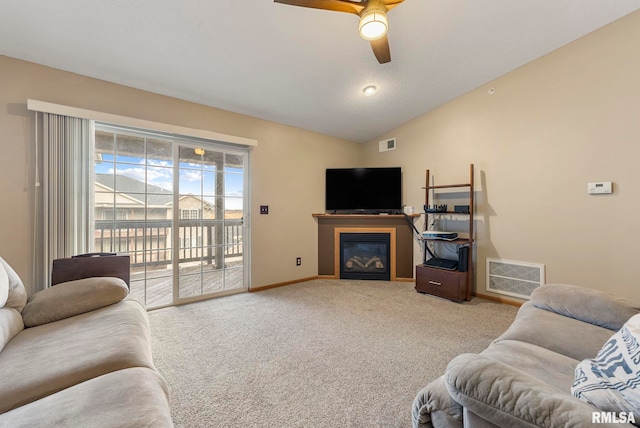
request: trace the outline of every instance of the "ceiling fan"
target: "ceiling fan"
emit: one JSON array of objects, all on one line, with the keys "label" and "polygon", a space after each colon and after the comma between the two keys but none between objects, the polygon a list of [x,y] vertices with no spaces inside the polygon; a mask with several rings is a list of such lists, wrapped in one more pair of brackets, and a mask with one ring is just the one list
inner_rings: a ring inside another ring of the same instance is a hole
[{"label": "ceiling fan", "polygon": [[374,54],[380,64],[387,63],[391,60],[389,45],[387,35],[388,23],[387,16],[387,12],[405,0],[295,0],[275,0],[273,2],[296,6],[328,10],[340,12],[351,13],[359,16],[359,31],[362,38],[370,41]]}]

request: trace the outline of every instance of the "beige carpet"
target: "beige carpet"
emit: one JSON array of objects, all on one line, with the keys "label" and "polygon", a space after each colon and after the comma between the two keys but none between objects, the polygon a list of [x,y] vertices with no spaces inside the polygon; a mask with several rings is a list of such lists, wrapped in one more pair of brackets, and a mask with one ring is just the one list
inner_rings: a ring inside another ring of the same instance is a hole
[{"label": "beige carpet", "polygon": [[260,292],[244,294],[150,312],[155,363],[169,384],[172,396],[172,413],[176,427],[386,427],[411,427],[411,403],[418,391],[429,382],[442,374],[449,360],[460,353],[481,351],[513,321],[517,308],[476,298],[469,302],[460,304],[415,292],[413,283],[316,280]]}]

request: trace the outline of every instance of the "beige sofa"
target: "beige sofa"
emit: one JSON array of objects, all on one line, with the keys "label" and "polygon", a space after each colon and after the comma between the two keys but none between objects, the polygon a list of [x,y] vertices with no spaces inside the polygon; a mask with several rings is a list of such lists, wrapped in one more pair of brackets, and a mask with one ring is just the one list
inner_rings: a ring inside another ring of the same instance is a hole
[{"label": "beige sofa", "polygon": [[35,294],[28,299],[21,280],[12,268],[0,257],[0,427],[172,427],[167,385],[152,363],[150,333],[146,311],[142,305],[128,296],[128,286],[120,278],[89,278],[63,283]]},{"label": "beige sofa", "polygon": [[[601,426],[632,426],[621,422],[628,421],[629,411],[634,414],[636,423],[640,423],[640,402],[637,398],[639,390],[640,366],[640,308],[631,302],[599,291],[571,285],[554,284],[541,286],[534,291],[529,302],[523,304],[510,328],[479,354],[461,354],[450,362],[444,375],[430,383],[417,394],[413,406],[413,428],[507,427],[520,428],[544,427],[555,428]],[[591,424],[597,418],[611,420],[615,414],[618,422]],[[633,355],[625,355],[628,342],[633,342]],[[575,396],[576,387],[585,391],[579,399]]]}]

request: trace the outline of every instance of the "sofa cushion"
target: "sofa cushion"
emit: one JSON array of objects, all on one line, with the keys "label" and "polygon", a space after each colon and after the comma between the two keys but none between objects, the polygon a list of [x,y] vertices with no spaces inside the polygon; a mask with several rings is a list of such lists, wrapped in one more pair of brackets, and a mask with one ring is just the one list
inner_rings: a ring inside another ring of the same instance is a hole
[{"label": "sofa cushion", "polygon": [[24,328],[22,318],[19,312],[12,308],[0,308],[0,350],[1,352],[8,342]]},{"label": "sofa cushion", "polygon": [[506,340],[516,340],[526,342],[548,349],[579,361],[583,359],[593,357],[612,334],[611,330],[535,307],[532,302],[526,302],[519,310],[515,320],[505,333],[500,336],[495,342]]},{"label": "sofa cushion", "polygon": [[7,302],[9,289],[9,280],[8,275],[2,264],[0,264],[0,308],[4,307],[6,302]]},{"label": "sofa cushion", "polygon": [[22,311],[25,326],[31,327],[63,319],[104,307],[119,302],[128,295],[128,287],[122,279],[113,277],[92,277],[59,284],[36,293],[29,298],[26,305]]},{"label": "sofa cushion", "polygon": [[640,423],[640,314],[630,318],[619,331],[614,334],[598,353],[594,359],[586,359],[578,364],[575,370],[575,381],[571,389],[574,396],[591,404],[603,411],[633,413]]},{"label": "sofa cushion", "polygon": [[601,291],[573,285],[563,284],[548,284],[537,288],[531,295],[531,301],[536,307],[585,322],[615,331],[621,328],[624,323],[634,315],[640,313],[640,308],[629,301]]},{"label": "sofa cushion", "polygon": [[6,274],[8,279],[8,289],[7,298],[4,304],[4,307],[13,308],[20,312],[26,303],[27,299],[27,295],[26,290],[21,280],[17,274],[5,260],[0,256],[0,265]]},{"label": "sofa cushion", "polygon": [[12,339],[0,354],[0,413],[7,411],[34,401],[95,377],[122,369],[134,367],[143,367],[154,368],[152,363],[149,326],[146,311],[138,302],[126,299],[118,303],[93,311],[58,321],[26,329]]},{"label": "sofa cushion", "polygon": [[574,370],[579,361],[574,359],[539,346],[524,342],[511,340],[505,340],[493,344],[479,354],[485,357],[488,357],[506,364],[515,367],[531,376],[541,380],[546,383],[568,394],[574,379]]},{"label": "sofa cushion", "polygon": [[26,427],[138,427],[161,428],[173,426],[169,410],[168,394],[165,382],[156,371],[145,368],[132,368],[109,373],[68,388],[39,400],[0,415],[0,426],[13,428]]},{"label": "sofa cushion", "polygon": [[[21,285],[14,282],[17,277],[14,272],[10,274],[5,267],[6,263],[2,261],[0,264],[0,352],[4,348],[9,341],[24,328],[23,320],[18,309],[12,307],[19,303],[20,299],[16,299],[14,295]],[[10,297],[10,287],[12,289]],[[26,296],[26,292],[23,296]]]}]

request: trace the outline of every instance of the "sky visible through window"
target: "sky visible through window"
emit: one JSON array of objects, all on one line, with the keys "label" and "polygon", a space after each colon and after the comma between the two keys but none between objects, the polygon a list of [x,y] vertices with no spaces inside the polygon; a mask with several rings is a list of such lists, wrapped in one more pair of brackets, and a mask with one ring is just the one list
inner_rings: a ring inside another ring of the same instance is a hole
[{"label": "sky visible through window", "polygon": [[[181,195],[192,194],[202,198],[211,203],[215,203],[215,196],[225,196],[225,210],[243,210],[243,200],[244,178],[242,169],[229,166],[224,166],[224,195],[215,195],[215,181],[217,174],[215,166],[184,162],[179,162],[179,190]],[[95,174],[122,175],[160,188],[170,192],[173,192],[173,162],[165,160],[156,160],[133,156],[125,156],[102,153],[100,159],[95,164]]]}]

